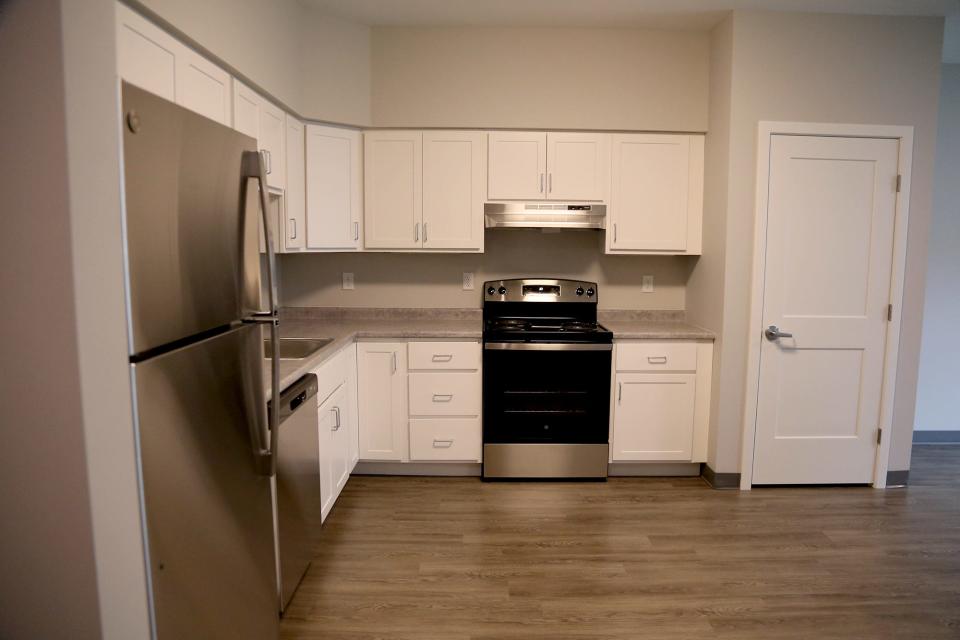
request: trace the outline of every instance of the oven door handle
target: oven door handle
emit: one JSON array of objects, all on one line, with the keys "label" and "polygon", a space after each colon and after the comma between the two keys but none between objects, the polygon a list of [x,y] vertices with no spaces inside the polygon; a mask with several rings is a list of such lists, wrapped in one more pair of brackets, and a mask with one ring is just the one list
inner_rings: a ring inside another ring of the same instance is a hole
[{"label": "oven door handle", "polygon": [[515,342],[484,342],[484,350],[519,350],[542,351],[612,351],[613,345],[608,343],[537,343]]}]

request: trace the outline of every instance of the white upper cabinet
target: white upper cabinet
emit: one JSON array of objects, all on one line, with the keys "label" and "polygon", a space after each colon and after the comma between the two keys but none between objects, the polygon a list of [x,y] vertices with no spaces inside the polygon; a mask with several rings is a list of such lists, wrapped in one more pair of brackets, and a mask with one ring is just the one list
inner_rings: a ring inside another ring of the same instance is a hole
[{"label": "white upper cabinet", "polygon": [[547,133],[547,160],[546,197],[551,200],[570,201],[603,201],[606,197],[610,163],[610,135],[593,133]]},{"label": "white upper cabinet", "polygon": [[364,225],[365,249],[465,251],[481,251],[483,247],[483,185],[484,181],[483,134],[478,132],[452,131],[372,131],[364,133]]},{"label": "white upper cabinet", "polygon": [[482,250],[484,235],[483,208],[484,162],[483,143],[483,132],[457,131],[424,131],[422,143],[423,162],[422,171],[422,246],[426,249],[447,249]]},{"label": "white upper cabinet", "polygon": [[545,198],[547,162],[547,134],[542,132],[489,132],[488,137],[488,176],[487,199],[492,200],[533,200]]},{"label": "white upper cabinet", "polygon": [[231,122],[231,75],[174,38],[125,5],[118,4],[116,8],[117,24],[118,72],[122,78],[148,91],[223,124],[229,126]]},{"label": "white upper cabinet", "polygon": [[422,133],[418,131],[373,131],[364,133],[364,171],[365,247],[385,249],[412,249],[421,247],[422,185]]},{"label": "white upper cabinet", "polygon": [[544,132],[489,132],[488,177],[487,200],[542,200],[575,201],[602,201],[606,199],[610,160],[610,135],[601,133]]},{"label": "white upper cabinet", "polygon": [[306,247],[311,250],[356,250],[361,246],[362,194],[363,190],[362,177],[363,172],[361,138],[360,131],[318,125],[307,125],[306,169],[307,173],[307,196]]},{"label": "white upper cabinet", "polygon": [[233,84],[233,128],[256,139],[259,149],[266,152],[268,186],[279,189],[285,189],[285,154],[284,150],[285,126],[285,116],[284,112],[235,78]]},{"label": "white upper cabinet", "polygon": [[299,251],[306,247],[306,227],[305,140],[304,125],[294,117],[287,115],[285,126],[285,162],[287,185],[284,198],[285,218],[285,226],[283,240],[283,251]]},{"label": "white upper cabinet", "polygon": [[651,134],[615,134],[612,140],[612,173],[606,244],[609,253],[700,254],[703,199],[703,160],[704,138],[700,135]]}]

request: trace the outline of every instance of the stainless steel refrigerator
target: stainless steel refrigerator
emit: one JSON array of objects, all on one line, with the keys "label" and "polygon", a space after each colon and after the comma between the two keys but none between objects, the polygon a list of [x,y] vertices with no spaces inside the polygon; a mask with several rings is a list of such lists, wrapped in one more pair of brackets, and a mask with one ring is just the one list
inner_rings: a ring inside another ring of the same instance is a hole
[{"label": "stainless steel refrigerator", "polygon": [[[278,379],[277,358],[273,359],[271,416],[267,414],[263,368],[262,326],[267,325],[275,338],[277,313],[274,259],[266,219],[266,186],[264,164],[253,139],[125,83],[122,92],[126,260],[129,349],[133,384],[152,617],[156,637],[162,640],[200,638],[269,639],[278,637],[278,604],[270,481],[275,469]],[[262,296],[258,230],[267,236],[266,296]]]}]

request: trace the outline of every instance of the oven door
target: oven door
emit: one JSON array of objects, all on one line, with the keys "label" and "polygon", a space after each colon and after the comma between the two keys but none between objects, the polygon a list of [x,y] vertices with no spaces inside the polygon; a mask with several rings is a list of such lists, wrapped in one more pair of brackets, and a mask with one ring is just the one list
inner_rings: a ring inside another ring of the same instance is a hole
[{"label": "oven door", "polygon": [[608,443],[612,344],[586,343],[544,343],[488,342],[484,345],[483,368],[483,439],[485,444],[604,444]]}]

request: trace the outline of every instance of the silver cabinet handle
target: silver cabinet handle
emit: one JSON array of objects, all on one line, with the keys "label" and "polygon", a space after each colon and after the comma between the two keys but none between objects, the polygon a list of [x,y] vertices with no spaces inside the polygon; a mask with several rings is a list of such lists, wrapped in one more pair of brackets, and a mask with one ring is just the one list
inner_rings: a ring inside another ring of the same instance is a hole
[{"label": "silver cabinet handle", "polygon": [[667,356],[648,356],[648,363],[653,364],[667,364]]},{"label": "silver cabinet handle", "polygon": [[415,242],[419,242],[419,222],[415,223],[415,232],[414,237],[415,235]]},{"label": "silver cabinet handle", "polygon": [[426,243],[428,238],[428,227],[426,222],[424,222],[423,225],[423,242]]},{"label": "silver cabinet handle", "polygon": [[613,233],[614,237],[613,240],[615,244],[617,241],[617,225],[618,224],[614,223],[613,228]]},{"label": "silver cabinet handle", "polygon": [[540,172],[539,177],[539,192],[543,193],[544,189],[544,174]]},{"label": "silver cabinet handle", "polygon": [[338,406],[334,406],[331,410],[335,416],[335,423],[331,430],[334,431],[338,431],[341,426],[341,418],[340,409]]},{"label": "silver cabinet handle", "polygon": [[395,374],[397,371],[397,355],[394,351],[391,355],[391,375]]},{"label": "silver cabinet handle", "polygon": [[450,448],[453,443],[452,439],[445,440],[441,439],[433,439],[433,448]]},{"label": "silver cabinet handle", "polygon": [[794,334],[790,333],[781,331],[776,325],[770,325],[764,332],[765,337],[770,341],[774,341],[780,338],[792,338]]},{"label": "silver cabinet handle", "polygon": [[433,394],[432,399],[433,402],[437,403],[444,402],[442,403],[451,402],[453,398],[453,394]]},{"label": "silver cabinet handle", "polygon": [[354,231],[354,241],[359,240],[359,222],[355,221],[354,223],[353,221]]},{"label": "silver cabinet handle", "polygon": [[617,401],[618,405],[621,404],[622,396],[622,382],[618,382],[618,392]]},{"label": "silver cabinet handle", "polygon": [[271,175],[272,171],[272,158],[270,150],[266,149],[262,149],[261,151],[264,156],[266,160],[266,173]]},{"label": "silver cabinet handle", "polygon": [[290,222],[292,223],[292,234],[289,239],[296,239],[297,237],[297,222],[295,218],[290,218]]},{"label": "silver cabinet handle", "polygon": [[548,193],[552,193],[552,172],[551,172],[549,173],[548,174]]},{"label": "silver cabinet handle", "polygon": [[432,357],[432,362],[450,362],[453,358],[453,354],[434,354]]}]

